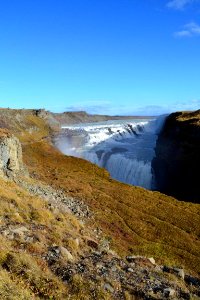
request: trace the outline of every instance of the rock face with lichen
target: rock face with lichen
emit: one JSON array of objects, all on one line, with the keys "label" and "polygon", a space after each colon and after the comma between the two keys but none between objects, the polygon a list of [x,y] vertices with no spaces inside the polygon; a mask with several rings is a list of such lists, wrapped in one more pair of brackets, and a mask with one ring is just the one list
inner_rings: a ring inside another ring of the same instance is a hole
[{"label": "rock face with lichen", "polygon": [[0,129],[0,176],[3,177],[10,177],[20,173],[25,174],[26,172],[23,165],[22,156],[22,148],[20,143],[18,139],[9,132],[8,130],[4,129]]}]

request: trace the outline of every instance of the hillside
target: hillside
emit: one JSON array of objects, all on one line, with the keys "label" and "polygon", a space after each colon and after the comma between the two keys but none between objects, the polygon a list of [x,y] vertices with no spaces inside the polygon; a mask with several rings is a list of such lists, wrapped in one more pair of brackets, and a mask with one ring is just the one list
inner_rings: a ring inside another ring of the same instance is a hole
[{"label": "hillside", "polygon": [[200,206],[189,203],[179,202],[172,198],[156,192],[151,192],[141,188],[129,186],[115,181],[111,179],[106,171],[95,166],[86,161],[72,157],[65,157],[50,146],[42,142],[30,145],[24,147],[24,156],[25,162],[29,169],[30,173],[45,182],[56,188],[61,188],[69,195],[83,199],[94,211],[97,222],[107,235],[111,236],[113,247],[122,254],[127,253],[147,254],[156,257],[162,263],[180,264],[199,273],[199,236]]},{"label": "hillside", "polygon": [[[63,155],[51,144],[51,136],[54,131],[59,129],[58,123],[50,116],[40,116],[37,111],[32,110],[26,111],[0,110],[1,128],[9,128],[8,138],[13,138],[12,133],[21,141],[24,166],[24,173],[20,168],[7,173],[10,165],[5,164],[0,187],[1,239],[0,263],[1,265],[0,274],[2,281],[0,291],[2,299],[165,299],[170,295],[180,299],[189,299],[192,294],[200,295],[199,285],[200,267],[200,208],[198,204],[182,202],[157,192],[152,192],[144,189],[123,184],[111,179],[106,171],[84,160]],[[146,257],[154,257],[156,264]],[[6,150],[13,157],[13,153]],[[185,277],[182,268],[185,268]]]}]

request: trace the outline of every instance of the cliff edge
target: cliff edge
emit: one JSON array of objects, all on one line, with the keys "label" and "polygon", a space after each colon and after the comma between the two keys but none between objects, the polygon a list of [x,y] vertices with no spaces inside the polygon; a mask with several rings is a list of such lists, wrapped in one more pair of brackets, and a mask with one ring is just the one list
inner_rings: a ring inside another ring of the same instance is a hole
[{"label": "cliff edge", "polygon": [[200,203],[199,177],[200,163],[200,110],[193,112],[179,112],[169,115],[161,132],[158,138],[156,148],[156,156],[152,163],[154,171],[157,188],[160,192],[173,196],[181,200],[189,201],[197,203]]}]

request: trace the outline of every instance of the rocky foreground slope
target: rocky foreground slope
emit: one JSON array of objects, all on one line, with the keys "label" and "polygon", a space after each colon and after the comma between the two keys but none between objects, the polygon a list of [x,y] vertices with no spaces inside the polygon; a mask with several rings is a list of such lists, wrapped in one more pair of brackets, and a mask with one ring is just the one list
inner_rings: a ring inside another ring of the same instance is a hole
[{"label": "rocky foreground slope", "polygon": [[49,117],[39,116],[37,111],[19,111],[7,110],[0,113],[1,126],[10,130],[0,129],[0,159],[1,163],[0,197],[0,299],[145,299],[197,299],[200,294],[200,261],[199,257],[200,243],[200,230],[199,226],[200,216],[199,205],[181,202],[161,194],[130,186],[111,180],[107,172],[81,159],[64,156],[52,146],[50,136],[58,128],[54,119],[49,122]]},{"label": "rocky foreground slope", "polygon": [[158,190],[169,195],[176,197],[181,200],[190,201],[200,203],[199,175],[200,167],[200,110],[193,112],[181,112],[172,114],[167,118],[163,129],[158,139],[156,149],[156,156],[153,162],[153,167],[154,169],[156,182]]}]

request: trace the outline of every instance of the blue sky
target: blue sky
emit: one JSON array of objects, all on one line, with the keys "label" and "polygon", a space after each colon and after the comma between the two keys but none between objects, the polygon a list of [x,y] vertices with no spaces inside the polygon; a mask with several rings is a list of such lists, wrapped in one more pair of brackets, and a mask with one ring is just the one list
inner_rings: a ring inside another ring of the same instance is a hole
[{"label": "blue sky", "polygon": [[200,1],[195,0],[29,0],[8,0],[0,2],[0,107],[23,108],[45,108],[49,110],[59,112],[69,110],[86,110],[91,113],[155,115],[178,110],[194,110],[200,108]]}]

